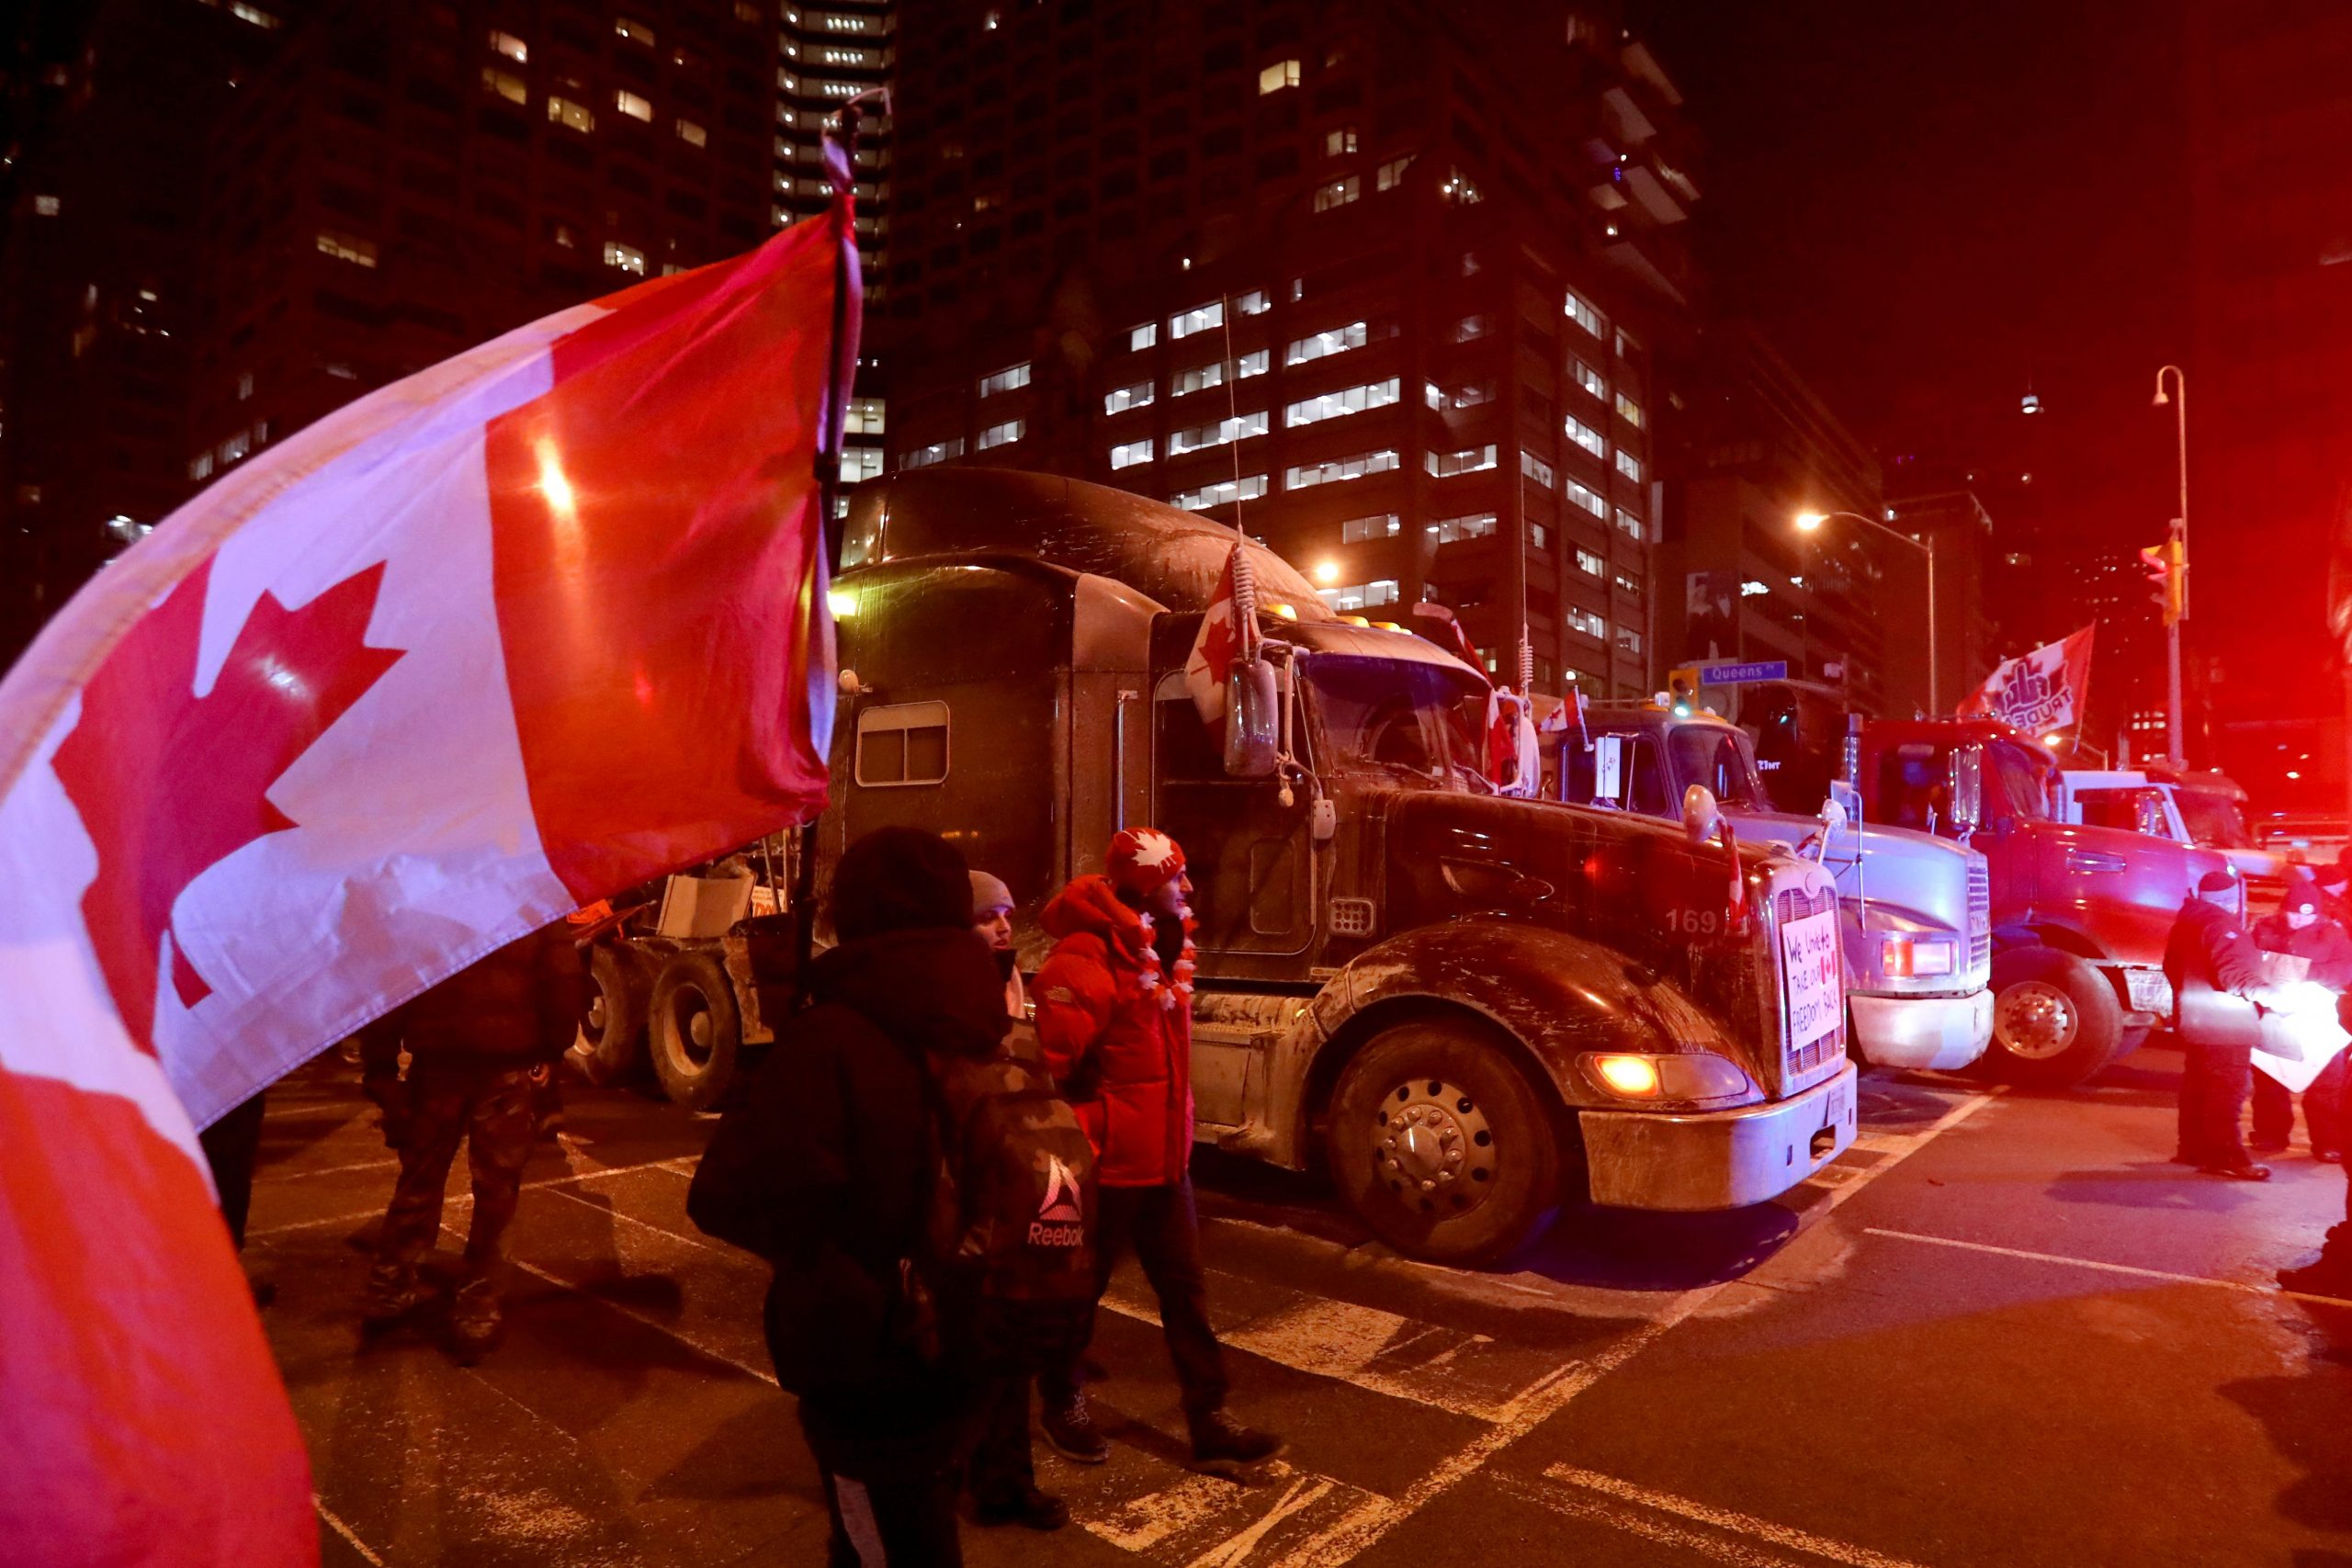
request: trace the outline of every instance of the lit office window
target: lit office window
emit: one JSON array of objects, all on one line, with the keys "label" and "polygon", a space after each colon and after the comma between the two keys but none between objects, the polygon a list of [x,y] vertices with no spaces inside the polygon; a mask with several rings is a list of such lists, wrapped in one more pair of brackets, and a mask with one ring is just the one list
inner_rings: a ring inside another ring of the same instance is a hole
[{"label": "lit office window", "polygon": [[1577,384],[1588,393],[1596,398],[1606,398],[1606,382],[1600,372],[1580,359],[1572,360],[1573,374]]},{"label": "lit office window", "polygon": [[1128,335],[1129,348],[1131,352],[1148,348],[1156,344],[1158,333],[1157,321],[1145,323],[1131,329]]},{"label": "lit office window", "polygon": [[594,113],[585,106],[558,96],[550,96],[548,101],[548,117],[550,121],[560,123],[577,131],[589,132],[594,130]]},{"label": "lit office window", "polygon": [[1155,400],[1155,385],[1148,380],[1113,390],[1105,395],[1105,414],[1114,414],[1150,405]]},{"label": "lit office window", "polygon": [[958,437],[929,445],[905,456],[900,463],[903,469],[910,469],[939,463],[963,455],[966,446],[962,438]]},{"label": "lit office window", "polygon": [[1180,340],[1199,332],[1222,326],[1224,322],[1224,306],[1221,300],[1208,303],[1180,313],[1170,319],[1170,340]]},{"label": "lit office window", "polygon": [[1401,518],[1394,513],[1343,520],[1340,525],[1340,540],[1344,544],[1394,536],[1401,533]]},{"label": "lit office window", "polygon": [[375,242],[365,238],[332,231],[320,232],[315,239],[318,251],[332,257],[372,269],[378,265],[379,250]]},{"label": "lit office window", "polygon": [[1607,622],[1602,616],[1591,611],[1579,608],[1569,608],[1564,612],[1564,619],[1569,627],[1594,638],[1606,640],[1608,634]]},{"label": "lit office window", "polygon": [[656,38],[652,29],[646,24],[626,17],[618,17],[614,19],[614,30],[617,36],[650,48],[656,44]]},{"label": "lit office window", "polygon": [[1319,186],[1314,194],[1313,210],[1322,212],[1356,201],[1361,196],[1361,179],[1355,175],[1349,175]]},{"label": "lit office window", "polygon": [[616,241],[607,240],[603,247],[603,259],[605,265],[639,276],[647,276],[647,260],[644,251]]},{"label": "lit office window", "polygon": [[1579,570],[1590,576],[1599,577],[1605,573],[1605,562],[1601,557],[1578,546],[1575,550],[1575,562]]},{"label": "lit office window", "polygon": [[1110,467],[1115,470],[1152,461],[1155,455],[1153,439],[1147,439],[1113,446],[1110,452]]},{"label": "lit office window", "polygon": [[1637,429],[1644,425],[1644,412],[1641,405],[1621,390],[1615,397],[1615,407],[1619,415]]},{"label": "lit office window", "polygon": [[1397,468],[1399,465],[1398,454],[1393,450],[1382,450],[1292,467],[1285,473],[1285,488],[1294,491],[1329,482],[1342,481]]},{"label": "lit office window", "polygon": [[1018,441],[1025,434],[1025,421],[1016,419],[991,426],[982,432],[975,444],[976,450],[988,450],[1000,446]]},{"label": "lit office window", "polygon": [[1270,351],[1261,349],[1240,356],[1237,363],[1238,379],[1245,379],[1266,373],[1270,367]]},{"label": "lit office window", "polygon": [[1636,541],[1644,540],[1645,532],[1644,522],[1638,514],[1620,507],[1616,512],[1615,522],[1620,530]]},{"label": "lit office window", "polygon": [[1493,443],[1450,453],[1425,453],[1426,470],[1434,477],[1449,477],[1492,468],[1497,465],[1497,449]]},{"label": "lit office window", "polygon": [[481,79],[484,89],[512,103],[519,105],[528,103],[528,85],[521,75],[492,66],[484,66],[481,71]]},{"label": "lit office window", "polygon": [[879,435],[886,432],[886,399],[866,397],[851,399],[844,424],[845,433],[851,434]]},{"label": "lit office window", "polygon": [[615,96],[616,106],[620,113],[646,123],[651,123],[653,117],[653,107],[650,100],[639,95],[625,90],[617,90]]},{"label": "lit office window", "polygon": [[1398,603],[1401,597],[1401,588],[1398,580],[1375,580],[1370,582],[1317,590],[1329,608],[1341,613],[1350,613]]},{"label": "lit office window", "polygon": [[1598,493],[1571,478],[1566,482],[1566,488],[1568,499],[1596,517],[1605,518],[1607,514],[1606,504]]},{"label": "lit office window", "polygon": [[1181,396],[1223,385],[1225,366],[1221,360],[1179,371],[1171,379],[1171,396]]},{"label": "lit office window", "polygon": [[1585,331],[1597,336],[1600,334],[1603,328],[1599,314],[1591,305],[1577,295],[1571,292],[1566,295],[1565,313]]},{"label": "lit office window", "polygon": [[1263,313],[1271,308],[1269,298],[1263,290],[1252,290],[1243,295],[1235,302],[1238,313],[1244,316],[1252,316]]},{"label": "lit office window", "polygon": [[1618,470],[1630,479],[1637,482],[1641,481],[1643,471],[1641,461],[1621,447],[1615,454],[1615,465]]},{"label": "lit office window", "polygon": [[518,62],[527,62],[528,48],[525,40],[514,35],[501,30],[493,29],[489,32],[489,46],[492,51]]},{"label": "lit office window", "polygon": [[1367,322],[1356,321],[1289,343],[1284,362],[1289,366],[1295,366],[1335,354],[1363,346],[1369,340]]},{"label": "lit office window", "polygon": [[1353,128],[1340,128],[1327,132],[1325,139],[1326,156],[1339,156],[1355,153],[1358,150],[1357,133]]},{"label": "lit office window", "polygon": [[1243,412],[1209,424],[1175,431],[1169,438],[1168,449],[1170,457],[1268,434],[1270,426],[1268,411],[1260,410]]},{"label": "lit office window", "polygon": [[1262,68],[1259,80],[1259,90],[1261,96],[1299,85],[1301,79],[1301,62],[1296,59],[1287,59]]},{"label": "lit office window", "polygon": [[1170,497],[1170,503],[1183,510],[1199,511],[1240,500],[1257,500],[1267,493],[1268,475],[1259,474],[1216,482],[1201,489],[1179,493]]},{"label": "lit office window", "polygon": [[1285,427],[1296,427],[1392,404],[1398,400],[1400,381],[1396,377],[1385,380],[1339,389],[1287,405],[1285,412]]},{"label": "lit office window", "polygon": [[1596,457],[1606,457],[1607,443],[1600,432],[1572,416],[1567,416],[1565,422],[1566,432],[1574,443]]},{"label": "lit office window", "polygon": [[1386,161],[1378,166],[1375,176],[1376,190],[1385,191],[1402,186],[1406,173],[1413,161],[1413,155],[1406,155]]},{"label": "lit office window", "polygon": [[1426,531],[1434,542],[1440,545],[1491,536],[1497,532],[1498,521],[1497,513],[1487,512],[1441,519],[1427,525]]},{"label": "lit office window", "polygon": [[680,139],[695,147],[707,146],[707,129],[698,123],[680,118],[674,123],[675,133]]},{"label": "lit office window", "polygon": [[1555,477],[1553,466],[1522,450],[1521,457],[1521,471],[1522,475],[1546,490],[1554,488]]},{"label": "lit office window", "polygon": [[983,378],[978,383],[978,396],[985,397],[1025,387],[1030,384],[1032,366],[1027,362],[1022,362]]}]

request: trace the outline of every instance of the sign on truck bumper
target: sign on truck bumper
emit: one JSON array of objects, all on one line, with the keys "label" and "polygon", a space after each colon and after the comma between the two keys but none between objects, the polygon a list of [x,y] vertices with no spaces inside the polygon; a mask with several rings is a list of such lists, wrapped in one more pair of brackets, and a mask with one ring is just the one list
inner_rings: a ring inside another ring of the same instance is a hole
[{"label": "sign on truck bumper", "polygon": [[1992,991],[1988,988],[1962,996],[1884,996],[1852,993],[1849,995],[1856,1041],[1864,1058],[1875,1066],[1957,1072],[1979,1058],[1991,1040],[1994,1009]]},{"label": "sign on truck bumper", "polygon": [[1787,1100],[1732,1110],[1685,1113],[1587,1110],[1579,1112],[1591,1197],[1598,1204],[1646,1210],[1702,1211],[1735,1208],[1769,1200],[1802,1181],[1849,1146],[1856,1134],[1856,1068],[1846,1061],[1835,1076]]}]

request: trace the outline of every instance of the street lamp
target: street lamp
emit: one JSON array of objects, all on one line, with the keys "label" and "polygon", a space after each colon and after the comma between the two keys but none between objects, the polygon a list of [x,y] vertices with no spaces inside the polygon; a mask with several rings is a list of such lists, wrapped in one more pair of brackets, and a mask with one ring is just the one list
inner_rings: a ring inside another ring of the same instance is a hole
[{"label": "street lamp", "polygon": [[1940,716],[1937,638],[1935,558],[1931,545],[1888,526],[1884,522],[1863,513],[1842,510],[1827,512],[1806,511],[1797,513],[1793,521],[1800,532],[1815,533],[1832,519],[1844,518],[1862,524],[1921,553],[1926,560],[1929,672],[1929,713]]},{"label": "street lamp", "polygon": [[[2186,375],[2176,364],[2159,367],[2152,406],[2173,406],[2176,412],[2180,512],[2173,525],[2174,536],[2180,546],[2177,569],[2186,575],[2188,530],[2188,451],[2186,436]],[[2167,626],[2168,760],[2177,768],[2186,765],[2183,734],[2180,621],[2187,617],[2186,581],[2181,583],[2180,612]],[[2165,375],[2173,377],[2174,393],[2166,393]]]}]

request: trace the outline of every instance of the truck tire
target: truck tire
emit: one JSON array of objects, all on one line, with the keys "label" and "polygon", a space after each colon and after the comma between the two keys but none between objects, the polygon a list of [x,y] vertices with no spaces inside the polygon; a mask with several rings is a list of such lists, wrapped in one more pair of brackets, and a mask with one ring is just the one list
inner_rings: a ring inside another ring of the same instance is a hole
[{"label": "truck tire", "polygon": [[651,998],[649,1040],[655,1073],[665,1093],[674,1103],[692,1111],[708,1110],[725,1090],[733,1076],[741,1046],[741,1021],[733,988],[717,954],[691,950],[673,954],[657,977]]},{"label": "truck tire", "polygon": [[646,1025],[646,1003],[642,970],[609,945],[600,942],[592,948],[589,965],[593,996],[572,1056],[582,1074],[592,1084],[604,1085],[620,1080],[639,1064]]},{"label": "truck tire", "polygon": [[1336,1087],[1326,1128],[1327,1153],[1335,1182],[1352,1211],[1386,1244],[1418,1259],[1468,1268],[1490,1266],[1533,1239],[1558,1212],[1564,1162],[1557,1127],[1542,1099],[1491,1032],[1473,1023],[1419,1021],[1396,1025],[1375,1036],[1347,1064]]},{"label": "truck tire", "polygon": [[2121,1044],[2121,1010],[2112,987],[2098,970],[2080,957],[2041,945],[2013,948],[1994,956],[1991,983],[1995,1002],[1994,1033],[1979,1066],[1987,1076],[2023,1086],[2064,1089],[2082,1084],[2116,1056]]}]

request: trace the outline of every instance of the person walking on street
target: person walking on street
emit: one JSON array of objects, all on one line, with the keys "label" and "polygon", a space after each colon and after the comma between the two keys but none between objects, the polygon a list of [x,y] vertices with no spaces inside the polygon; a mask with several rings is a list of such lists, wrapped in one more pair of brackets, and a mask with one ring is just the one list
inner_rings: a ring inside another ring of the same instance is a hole
[{"label": "person walking on street", "polygon": [[[2304,959],[2308,965],[2306,978],[2342,998],[2352,986],[2352,936],[2324,914],[2324,898],[2314,885],[2299,878],[2291,882],[2278,911],[2256,923],[2252,934],[2261,949]],[[2342,1163],[2345,1142],[2341,1118],[2346,1055],[2339,1050],[2301,1095],[2312,1157],[2326,1163]],[[2256,1153],[2282,1153],[2291,1141],[2294,1093],[2267,1072],[2256,1071],[2252,1077],[2253,1133],[2249,1147]]]},{"label": "person walking on street", "polygon": [[830,911],[838,944],[814,960],[806,982],[812,1006],[785,1021],[742,1101],[726,1114],[691,1183],[687,1213],[703,1231],[757,1253],[775,1266],[763,1320],[779,1385],[798,1397],[798,1421],[821,1476],[831,1524],[831,1568],[953,1568],[962,1561],[955,1509],[977,1396],[972,1374],[948,1350],[969,1328],[929,1287],[923,1271],[942,1166],[928,1062],[932,1053],[993,1053],[1007,1032],[1002,980],[985,943],[974,934],[969,874],[959,852],[934,833],[891,827],[865,835],[844,851],[834,871]]},{"label": "person walking on street", "polygon": [[[1274,1455],[1281,1439],[1237,1422],[1224,1408],[1229,1386],[1219,1345],[1208,1320],[1195,1206],[1189,1169],[1194,1116],[1190,1079],[1191,1006],[1194,956],[1183,852],[1171,838],[1148,827],[1119,831],[1106,855],[1107,874],[1077,877],[1047,906],[1041,922],[1057,943],[1035,978],[1037,1032],[1045,1055],[1097,1152],[1102,1190],[1096,1260],[1098,1297],[1121,1251],[1131,1242],[1158,1299],[1164,1334],[1180,1380],[1195,1465],[1224,1471]],[[1063,1454],[1080,1462],[1101,1463],[1109,1452],[1083,1393],[1080,1355],[1039,1378],[1046,1435]]]},{"label": "person walking on street", "polygon": [[2185,1060],[2179,1100],[2177,1163],[2194,1165],[2202,1174],[2252,1180],[2268,1179],[2269,1168],[2253,1162],[2242,1141],[2240,1119],[2248,1096],[2252,1050],[2261,1038],[2256,1000],[2266,988],[2258,950],[2239,919],[2242,887],[2232,871],[2208,873],[2179,913],[2167,942],[2164,967],[2174,991],[2174,1030],[2182,1042]]},{"label": "person walking on street", "polygon": [[[571,1044],[587,1001],[585,970],[566,926],[560,921],[499,949],[362,1030],[363,1089],[382,1111],[385,1141],[399,1156],[401,1168],[383,1225],[361,1315],[365,1332],[380,1333],[413,1316],[429,1298],[417,1267],[438,1235],[447,1176],[460,1140],[467,1145],[474,1201],[463,1269],[447,1313],[451,1349],[469,1365],[493,1347],[501,1328],[504,1233],[515,1212],[522,1173],[535,1140],[529,1077],[534,1066],[554,1061]],[[399,1075],[401,1048],[411,1056],[405,1078]]]}]

